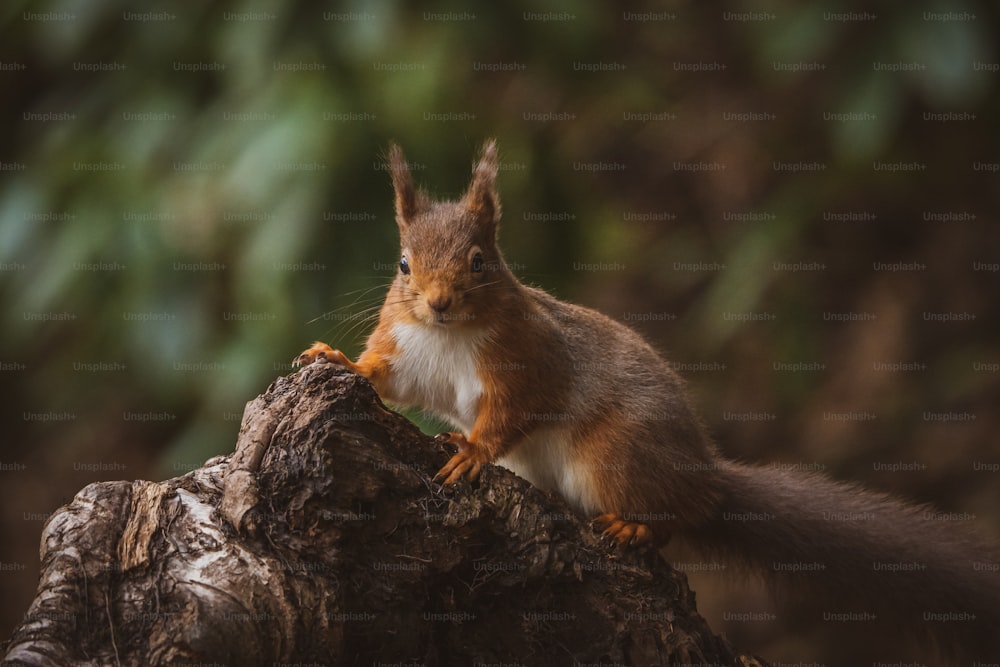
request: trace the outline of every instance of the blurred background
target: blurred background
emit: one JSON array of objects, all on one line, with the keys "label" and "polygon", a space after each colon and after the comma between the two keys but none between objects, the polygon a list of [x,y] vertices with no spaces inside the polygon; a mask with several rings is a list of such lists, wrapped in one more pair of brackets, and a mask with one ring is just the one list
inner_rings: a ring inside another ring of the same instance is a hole
[{"label": "blurred background", "polygon": [[[461,194],[483,138],[495,136],[501,148],[502,243],[521,279],[630,323],[662,350],[685,376],[722,450],[739,459],[802,466],[971,516],[975,531],[1000,540],[1000,313],[1000,176],[999,13],[995,3],[964,1],[882,9],[832,3],[496,3],[308,2],[128,3],[111,0],[11,2],[0,10],[0,335],[0,637],[6,637],[34,595],[39,534],[48,515],[93,480],[174,478],[233,448],[244,404],[291,368],[288,361],[316,338],[357,354],[398,259],[390,186],[382,156],[391,138],[403,144],[419,182],[442,198]],[[714,629],[771,660],[835,662],[845,643],[779,614],[771,623],[726,622],[727,612],[757,611],[767,603],[757,593],[705,576],[692,582]]]}]

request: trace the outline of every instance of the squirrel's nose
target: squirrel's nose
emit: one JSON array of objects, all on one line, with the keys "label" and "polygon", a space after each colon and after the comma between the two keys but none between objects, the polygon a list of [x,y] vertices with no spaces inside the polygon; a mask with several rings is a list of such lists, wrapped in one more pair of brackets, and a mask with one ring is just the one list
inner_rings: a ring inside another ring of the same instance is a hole
[{"label": "squirrel's nose", "polygon": [[435,311],[439,313],[443,313],[448,310],[452,302],[451,296],[440,295],[428,299],[428,305]]}]

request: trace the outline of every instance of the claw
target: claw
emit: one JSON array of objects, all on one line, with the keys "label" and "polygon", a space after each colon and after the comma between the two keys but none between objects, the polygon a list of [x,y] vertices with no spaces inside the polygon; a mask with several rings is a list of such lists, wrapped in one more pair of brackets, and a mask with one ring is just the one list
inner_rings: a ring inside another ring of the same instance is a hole
[{"label": "claw", "polygon": [[621,515],[614,513],[605,513],[595,518],[592,522],[594,529],[601,532],[602,540],[614,542],[614,546],[625,547],[635,547],[652,540],[653,534],[650,528],[642,523],[624,519]]},{"label": "claw", "polygon": [[458,450],[438,472],[434,477],[434,481],[439,481],[446,486],[454,484],[464,477],[470,481],[474,481],[479,477],[483,463],[487,462],[483,457],[481,449],[467,440],[463,434],[446,432],[438,435],[437,440],[458,445]]},{"label": "claw", "polygon": [[299,367],[308,365],[319,362],[327,362],[350,367],[350,363],[346,356],[338,350],[335,350],[325,343],[319,342],[315,342],[311,347],[294,358],[292,362],[293,366]]}]

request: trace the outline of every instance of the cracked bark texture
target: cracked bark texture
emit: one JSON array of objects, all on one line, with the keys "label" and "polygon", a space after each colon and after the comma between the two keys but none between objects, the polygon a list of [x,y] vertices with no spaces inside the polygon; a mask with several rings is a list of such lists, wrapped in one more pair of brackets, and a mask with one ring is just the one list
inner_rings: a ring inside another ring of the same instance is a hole
[{"label": "cracked bark texture", "polygon": [[714,634],[696,611],[686,579],[651,549],[614,555],[565,504],[499,467],[486,466],[478,483],[443,489],[430,479],[450,453],[406,419],[384,407],[366,380],[327,364],[317,364],[277,380],[245,409],[236,451],[184,476],[162,482],[104,482],[88,485],[46,522],[41,541],[41,575],[37,596],[3,650],[6,665],[273,665],[277,663],[368,665],[375,663],[565,665],[595,663],[629,665],[761,665]]}]

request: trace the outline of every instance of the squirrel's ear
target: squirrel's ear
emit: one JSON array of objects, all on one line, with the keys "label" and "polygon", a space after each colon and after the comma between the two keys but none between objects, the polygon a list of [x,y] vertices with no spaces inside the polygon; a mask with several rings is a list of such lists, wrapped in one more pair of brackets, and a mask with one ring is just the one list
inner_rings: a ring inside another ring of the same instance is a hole
[{"label": "squirrel's ear", "polygon": [[415,188],[412,176],[402,149],[397,143],[391,143],[389,148],[388,163],[395,195],[395,207],[397,223],[401,226],[409,223],[416,213],[422,194]]},{"label": "squirrel's ear", "polygon": [[463,199],[466,209],[474,214],[479,221],[495,224],[499,221],[501,212],[500,203],[495,184],[499,166],[496,141],[491,139],[484,143],[481,156],[473,171],[473,179]]}]

